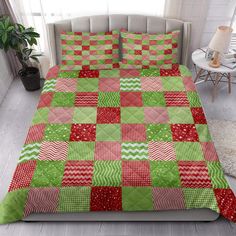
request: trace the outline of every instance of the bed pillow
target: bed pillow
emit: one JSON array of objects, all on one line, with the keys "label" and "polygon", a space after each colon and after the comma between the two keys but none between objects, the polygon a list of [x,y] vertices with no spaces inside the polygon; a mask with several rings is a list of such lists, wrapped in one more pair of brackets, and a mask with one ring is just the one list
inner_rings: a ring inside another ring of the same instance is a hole
[{"label": "bed pillow", "polygon": [[125,68],[129,69],[136,68],[156,68],[168,64],[173,64],[177,63],[177,56],[178,38],[181,31],[175,31],[165,34],[157,34],[137,33],[133,33],[122,30],[121,29],[122,51],[122,60],[120,64],[121,68]]},{"label": "bed pillow", "polygon": [[90,33],[88,32],[65,32],[61,33],[62,60],[62,64],[61,69],[69,70],[73,69],[77,70],[104,69],[110,69],[119,67],[119,31],[113,30],[115,31],[109,32]]}]

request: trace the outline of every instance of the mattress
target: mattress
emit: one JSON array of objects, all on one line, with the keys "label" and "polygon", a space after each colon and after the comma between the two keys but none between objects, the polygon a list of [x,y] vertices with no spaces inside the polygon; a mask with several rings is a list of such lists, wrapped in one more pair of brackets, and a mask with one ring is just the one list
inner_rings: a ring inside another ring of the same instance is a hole
[{"label": "mattress", "polygon": [[224,176],[215,148],[210,136],[206,120],[199,97],[189,71],[185,66],[175,64],[168,68],[154,69],[128,70],[120,69],[102,70],[62,71],[58,65],[50,69],[45,82],[36,112],[34,116],[14,174],[7,195],[0,205],[0,223],[9,223],[24,219],[33,219],[36,214],[39,220],[49,220],[52,216],[58,220],[62,216],[66,219],[86,219],[96,220],[99,216],[105,220],[112,219],[116,220],[129,218],[138,220],[149,215],[149,219],[165,218],[169,220],[181,214],[187,218],[189,213],[199,218],[199,214],[208,214],[210,220],[216,219],[219,213],[231,221],[236,221],[236,204],[235,196]]}]

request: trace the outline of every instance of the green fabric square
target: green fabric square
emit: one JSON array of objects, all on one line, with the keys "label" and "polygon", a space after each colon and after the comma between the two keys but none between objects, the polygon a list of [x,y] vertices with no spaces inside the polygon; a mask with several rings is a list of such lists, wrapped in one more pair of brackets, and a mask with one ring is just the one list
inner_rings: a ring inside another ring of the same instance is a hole
[{"label": "green fabric square", "polygon": [[58,92],[56,93],[55,93],[53,98],[52,103],[51,105],[55,107],[73,107],[74,105],[75,97],[75,93]]},{"label": "green fabric square", "polygon": [[61,212],[86,212],[90,210],[90,196],[91,188],[89,187],[65,187],[67,188],[62,188],[60,189],[59,204],[58,211]]},{"label": "green fabric square", "polygon": [[217,204],[217,203],[213,189],[206,188],[202,188],[194,189],[187,188],[183,190],[185,200],[185,204],[187,209],[194,208],[209,208],[215,211],[219,212],[219,210]]},{"label": "green fabric square", "polygon": [[140,107],[122,107],[121,110],[121,123],[144,123],[144,108]]},{"label": "green fabric square", "polygon": [[142,69],[141,72],[141,77],[153,77],[160,76],[160,69]]},{"label": "green fabric square", "polygon": [[175,142],[175,146],[176,156],[177,160],[190,161],[197,161],[204,160],[204,158],[200,143],[196,142]]},{"label": "green fabric square", "polygon": [[18,161],[18,163],[25,162],[31,160],[33,160],[38,159],[40,151],[41,143],[35,142],[36,143],[25,144],[22,149],[20,157]]},{"label": "green fabric square", "polygon": [[181,186],[180,182],[180,178],[179,174],[178,165],[176,161],[150,161],[151,174],[152,182],[152,186],[157,187],[179,187]]},{"label": "green fabric square", "polygon": [[153,210],[152,195],[152,191],[151,187],[122,187],[122,207],[123,211],[144,211]]},{"label": "green fabric square", "polygon": [[121,168],[121,161],[117,160],[111,160],[113,161],[107,160],[108,161],[99,160],[94,162],[94,167],[93,178],[92,182],[93,186],[120,186],[121,184],[121,179],[122,173]]},{"label": "green fabric square", "polygon": [[51,141],[69,141],[70,136],[71,126],[70,124],[48,124],[46,127],[44,135],[44,140]]},{"label": "green fabric square", "polygon": [[198,94],[196,93],[198,92],[194,92],[190,91],[192,92],[187,92],[187,96],[189,101],[190,106],[193,107],[201,107],[201,102]]},{"label": "green fabric square", "polygon": [[120,105],[120,93],[118,92],[99,92],[98,101],[98,106],[101,107],[119,107]]},{"label": "green fabric square", "polygon": [[172,133],[169,124],[150,124],[148,125],[147,126],[147,137],[148,141],[172,141]]},{"label": "green fabric square", "polygon": [[31,187],[54,187],[52,186],[60,187],[61,185],[63,175],[64,171],[64,166],[65,162],[63,161],[37,161],[36,169],[35,170],[31,184]]},{"label": "green fabric square", "polygon": [[224,176],[224,174],[221,165],[219,161],[212,161],[207,163],[208,168],[208,172],[210,176],[213,188],[229,188],[229,186]]},{"label": "green fabric square", "polygon": [[78,89],[76,89],[80,92],[94,92],[98,91],[98,78],[82,78],[78,80]]},{"label": "green fabric square", "polygon": [[183,82],[181,77],[161,77],[161,79],[164,91],[184,91],[185,89]]},{"label": "green fabric square", "polygon": [[96,141],[120,141],[121,137],[121,133],[120,126],[119,124],[97,124],[96,127]]},{"label": "green fabric square", "polygon": [[68,160],[93,160],[94,158],[94,156],[95,142],[69,142],[68,156]]},{"label": "green fabric square", "polygon": [[41,108],[37,109],[37,110],[34,115],[32,122],[33,125],[43,123],[41,124],[46,123],[48,123],[48,120],[49,108]]},{"label": "green fabric square", "polygon": [[170,123],[175,124],[190,124],[194,123],[194,122],[190,108],[186,107],[168,107],[168,113],[170,121]]},{"label": "green fabric square", "polygon": [[17,189],[19,190],[8,192],[7,194],[3,200],[0,205],[0,224],[6,224],[14,222],[22,219],[24,215],[24,210],[26,203],[28,193],[28,189]]},{"label": "green fabric square", "polygon": [[179,69],[181,73],[181,76],[186,76],[191,77],[192,76],[191,72],[187,67],[183,65],[179,65]]},{"label": "green fabric square", "polygon": [[114,69],[112,70],[100,70],[99,73],[99,78],[119,78],[120,72],[119,70]]},{"label": "green fabric square", "polygon": [[59,72],[58,77],[59,78],[78,78],[79,72],[77,71],[72,71],[74,70],[70,71],[65,71]]},{"label": "green fabric square", "polygon": [[96,123],[97,112],[97,108],[93,107],[82,107],[78,108],[75,108],[74,111],[73,119],[73,123],[85,123],[89,124],[92,123]]},{"label": "green fabric square", "polygon": [[153,106],[162,107],[166,106],[164,95],[164,93],[162,92],[143,92],[142,94],[143,102],[144,106],[155,107]]},{"label": "green fabric square", "polygon": [[200,143],[201,142],[206,142],[211,141],[211,136],[209,132],[208,125],[204,124],[197,124],[195,125],[198,133]]}]

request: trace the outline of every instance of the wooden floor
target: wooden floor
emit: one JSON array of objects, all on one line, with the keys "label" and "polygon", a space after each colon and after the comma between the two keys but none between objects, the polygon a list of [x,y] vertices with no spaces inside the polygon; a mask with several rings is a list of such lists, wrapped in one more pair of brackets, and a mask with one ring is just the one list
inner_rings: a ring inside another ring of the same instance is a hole
[{"label": "wooden floor", "polygon": [[[7,225],[0,225],[0,236],[29,236],[48,235],[52,236],[77,235],[89,236],[96,235],[143,235],[147,236],[151,235],[170,236],[174,235],[185,236],[236,236],[236,224],[231,223],[221,217],[217,221],[208,223],[202,222],[149,222],[145,223],[139,222],[124,222],[98,223],[100,222],[86,223],[24,223],[20,222]],[[0,106],[0,135],[1,139],[0,144],[0,200],[5,195],[18,159],[25,137],[38,101],[40,91],[32,92],[26,92],[23,88],[19,80],[15,80],[12,85],[4,101]],[[226,85],[222,84],[219,92],[219,96],[213,104],[211,102],[210,91],[211,85],[203,83],[198,85],[198,89],[203,101],[204,108],[208,118],[232,120],[236,120],[236,87],[234,84],[231,96],[227,95]]]}]

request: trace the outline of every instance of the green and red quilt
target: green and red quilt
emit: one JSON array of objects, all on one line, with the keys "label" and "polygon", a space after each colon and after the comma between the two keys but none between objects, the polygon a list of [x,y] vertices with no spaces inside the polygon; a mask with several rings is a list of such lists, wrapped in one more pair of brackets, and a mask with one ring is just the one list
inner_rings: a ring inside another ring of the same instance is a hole
[{"label": "green and red quilt", "polygon": [[59,66],[54,67],[49,71],[40,99],[37,110],[34,116],[16,169],[7,194],[0,206],[0,223],[7,223],[20,220],[32,213],[37,213],[105,211],[156,211],[174,209],[209,208],[236,222],[236,199],[225,178],[210,135],[208,129],[207,123],[198,94],[191,78],[191,74],[186,67],[172,64],[171,68],[130,70],[119,69],[101,70],[62,71]]}]

